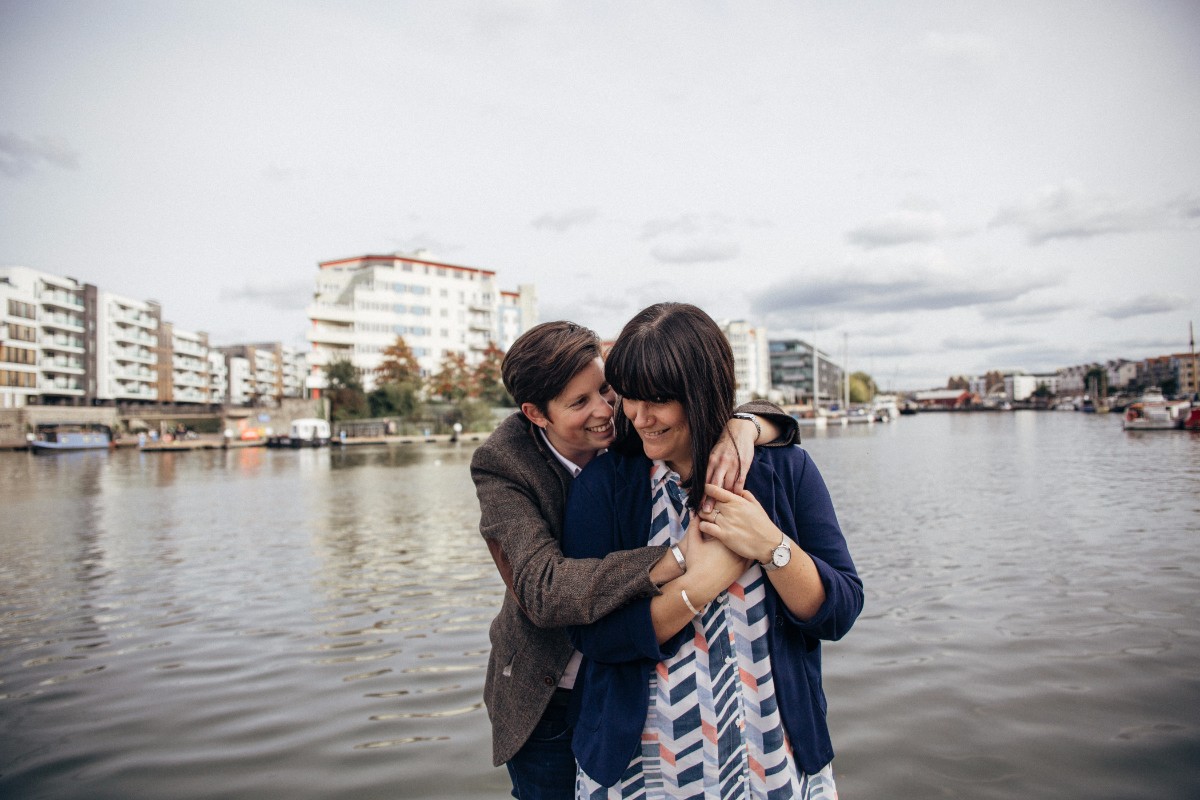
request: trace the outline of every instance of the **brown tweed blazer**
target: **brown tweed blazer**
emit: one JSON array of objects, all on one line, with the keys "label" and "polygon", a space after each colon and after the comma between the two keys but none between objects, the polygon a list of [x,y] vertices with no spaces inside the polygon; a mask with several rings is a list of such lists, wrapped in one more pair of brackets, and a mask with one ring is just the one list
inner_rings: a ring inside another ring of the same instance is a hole
[{"label": "brown tweed blazer", "polygon": [[[483,694],[492,725],[494,766],[509,761],[524,744],[542,716],[573,653],[563,626],[589,624],[632,600],[659,592],[649,578],[649,570],[667,550],[660,546],[613,553],[602,559],[566,559],[560,549],[564,508],[572,477],[548,449],[525,415],[517,411],[503,422],[473,454],[471,471],[481,509],[480,530],[509,589],[490,629],[491,650]],[[770,403],[754,402],[737,409],[769,417],[783,432],[775,444],[788,445],[799,442],[797,422]]]}]

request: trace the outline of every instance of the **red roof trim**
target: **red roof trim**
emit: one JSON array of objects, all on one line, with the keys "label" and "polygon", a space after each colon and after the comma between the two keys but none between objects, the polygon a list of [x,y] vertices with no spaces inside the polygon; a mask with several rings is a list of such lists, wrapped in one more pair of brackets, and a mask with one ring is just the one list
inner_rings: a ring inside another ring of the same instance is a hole
[{"label": "red roof trim", "polygon": [[490,275],[494,276],[496,272],[492,270],[456,265],[399,255],[362,255],[364,256],[353,257],[322,262],[318,262],[318,266],[322,269],[337,266],[351,264],[358,262],[364,266],[371,262],[407,262],[427,265],[436,267]]}]

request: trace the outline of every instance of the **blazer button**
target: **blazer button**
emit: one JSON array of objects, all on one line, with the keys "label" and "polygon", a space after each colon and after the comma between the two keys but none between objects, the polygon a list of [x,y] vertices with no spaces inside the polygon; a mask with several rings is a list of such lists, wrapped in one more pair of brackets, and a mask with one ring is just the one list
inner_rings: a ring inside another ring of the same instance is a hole
[{"label": "blazer button", "polygon": [[548,686],[552,686],[556,684],[555,680],[552,676],[546,675],[543,679],[544,684]]}]

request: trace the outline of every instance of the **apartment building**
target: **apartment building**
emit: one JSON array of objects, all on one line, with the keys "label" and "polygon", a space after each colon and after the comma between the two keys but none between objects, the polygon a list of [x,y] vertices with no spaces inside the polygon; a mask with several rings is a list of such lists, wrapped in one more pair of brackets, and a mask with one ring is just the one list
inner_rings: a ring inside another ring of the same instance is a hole
[{"label": "apartment building", "polygon": [[788,402],[813,403],[815,393],[816,403],[838,401],[842,396],[843,369],[825,353],[805,341],[797,339],[770,340],[768,344],[771,382],[774,388],[780,390]]},{"label": "apartment building", "polygon": [[83,287],[75,280],[23,267],[0,267],[0,345],[0,407],[19,407],[35,401],[48,404],[82,402],[86,392],[86,344],[87,318]]},{"label": "apartment building", "polygon": [[506,352],[520,335],[539,323],[536,289],[533,284],[521,284],[518,291],[500,291],[498,336],[497,343],[501,350]]},{"label": "apartment building", "polygon": [[207,333],[182,330],[168,322],[160,322],[157,351],[158,361],[158,401],[162,403],[178,403],[209,404],[212,392],[209,355],[210,351]]},{"label": "apartment building", "polygon": [[88,371],[87,395],[102,403],[158,402],[158,333],[161,322],[161,308],[157,303],[129,298],[86,284],[83,290],[89,320],[94,320],[94,327],[85,338],[89,346],[86,356]]},{"label": "apartment building", "polygon": [[282,398],[298,398],[304,396],[308,362],[307,355],[279,342],[225,345],[215,349],[225,358],[225,385],[228,403],[243,405],[277,404]]},{"label": "apartment building", "polygon": [[536,300],[532,285],[504,295],[498,288],[494,271],[433,261],[421,254],[366,255],[319,263],[314,302],[306,309],[311,326],[305,338],[311,343],[309,388],[315,391],[325,388],[325,366],[338,361],[349,361],[360,370],[366,390],[374,389],[374,372],[382,361],[382,351],[402,335],[416,357],[423,375],[435,374],[447,353],[463,354],[470,366],[477,363],[490,342],[509,343],[537,321]]},{"label": "apartment building", "polygon": [[771,363],[766,328],[753,326],[744,320],[726,320],[718,324],[730,344],[733,353],[736,385],[736,402],[741,405],[755,398],[767,398],[772,386]]},{"label": "apartment building", "polygon": [[207,402],[211,404],[224,404],[229,402],[229,375],[228,366],[225,356],[218,351],[210,349],[206,357],[209,381]]}]

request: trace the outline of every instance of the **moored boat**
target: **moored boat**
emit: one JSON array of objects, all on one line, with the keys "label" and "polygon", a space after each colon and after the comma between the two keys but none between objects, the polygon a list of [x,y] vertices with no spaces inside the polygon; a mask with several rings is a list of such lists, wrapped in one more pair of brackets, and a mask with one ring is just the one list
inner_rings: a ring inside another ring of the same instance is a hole
[{"label": "moored boat", "polygon": [[268,437],[267,446],[274,448],[320,447],[330,444],[331,432],[329,424],[326,420],[317,418],[305,418],[292,421],[287,435]]},{"label": "moored boat", "polygon": [[39,426],[38,432],[29,439],[29,448],[36,453],[48,453],[68,451],[108,449],[112,443],[111,431],[107,427],[99,426],[55,424]]},{"label": "moored boat", "polygon": [[1167,430],[1182,429],[1193,405],[1187,400],[1166,400],[1159,388],[1153,387],[1146,391],[1140,399],[1126,408],[1123,423],[1124,430]]}]

